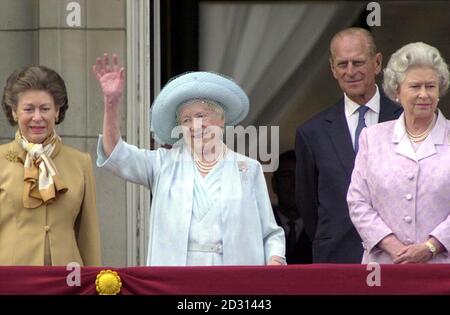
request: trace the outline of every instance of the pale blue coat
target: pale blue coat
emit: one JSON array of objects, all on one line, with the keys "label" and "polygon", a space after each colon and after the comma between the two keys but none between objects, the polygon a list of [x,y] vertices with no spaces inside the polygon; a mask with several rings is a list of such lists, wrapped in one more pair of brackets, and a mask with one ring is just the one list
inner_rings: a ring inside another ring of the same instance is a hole
[{"label": "pale blue coat", "polygon": [[450,247],[450,123],[439,110],[437,122],[429,135],[415,152],[406,132],[403,113],[397,120],[382,123],[363,129],[359,142],[359,148],[347,197],[351,219],[363,241],[364,253],[362,262],[393,263],[391,257],[376,246],[386,236],[393,233],[406,245],[421,243],[433,235],[445,247],[445,251],[432,259],[429,263],[450,263],[450,258],[447,251]]},{"label": "pale blue coat", "polygon": [[[188,150],[182,145],[169,150],[162,148],[153,151],[141,149],[120,140],[107,160],[102,150],[102,137],[100,134],[97,150],[97,165],[106,169],[128,181],[146,186],[152,191],[151,219],[147,265],[185,266],[187,259],[188,237],[192,213],[194,169],[195,165]],[[285,257],[285,241],[283,229],[276,224],[261,166],[257,161],[228,150],[224,161],[221,191],[222,198],[219,204],[222,224],[223,265],[263,265],[269,262],[271,256],[275,255]]]}]

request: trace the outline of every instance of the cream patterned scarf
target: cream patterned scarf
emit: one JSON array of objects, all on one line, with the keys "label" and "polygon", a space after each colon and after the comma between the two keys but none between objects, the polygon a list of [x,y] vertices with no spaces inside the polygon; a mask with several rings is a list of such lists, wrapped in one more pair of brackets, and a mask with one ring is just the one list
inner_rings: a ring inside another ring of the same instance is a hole
[{"label": "cream patterned scarf", "polygon": [[36,208],[45,203],[52,203],[58,196],[58,194],[67,192],[68,189],[58,174],[56,167],[51,158],[53,153],[57,153],[61,144],[61,140],[54,130],[41,145],[28,142],[21,134],[19,129],[16,134],[16,140],[26,152],[26,157],[24,162],[24,179],[23,202],[25,208]]}]

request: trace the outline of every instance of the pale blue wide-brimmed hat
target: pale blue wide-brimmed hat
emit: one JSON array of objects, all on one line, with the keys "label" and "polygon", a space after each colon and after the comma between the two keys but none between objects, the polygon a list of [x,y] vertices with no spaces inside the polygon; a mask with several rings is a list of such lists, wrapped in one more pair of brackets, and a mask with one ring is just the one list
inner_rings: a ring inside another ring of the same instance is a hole
[{"label": "pale blue wide-brimmed hat", "polygon": [[191,72],[180,75],[167,83],[156,98],[152,106],[151,119],[152,128],[156,135],[156,139],[164,144],[173,144],[179,139],[171,137],[173,128],[177,125],[176,118],[176,111],[182,105],[191,100],[198,99],[212,100],[222,106],[225,116],[225,126],[233,126],[239,123],[247,116],[249,109],[249,101],[248,97],[241,87],[232,80],[222,75],[209,72]]}]

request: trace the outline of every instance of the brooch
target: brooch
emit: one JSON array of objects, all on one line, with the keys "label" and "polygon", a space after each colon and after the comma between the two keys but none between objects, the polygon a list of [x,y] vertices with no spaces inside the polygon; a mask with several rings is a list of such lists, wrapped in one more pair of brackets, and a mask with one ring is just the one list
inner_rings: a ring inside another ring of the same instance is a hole
[{"label": "brooch", "polygon": [[241,177],[243,181],[243,182],[247,182],[247,175],[248,167],[247,162],[243,161],[240,161],[236,163],[238,163],[238,167],[240,174],[241,172]]},{"label": "brooch", "polygon": [[248,168],[247,163],[244,161],[239,161],[238,164],[239,171],[244,173],[247,172]]},{"label": "brooch", "polygon": [[115,295],[119,293],[122,286],[122,283],[120,278],[117,272],[110,270],[102,270],[97,276],[95,281],[96,287],[97,292],[101,295]]},{"label": "brooch", "polygon": [[19,153],[15,151],[10,150],[6,153],[5,157],[8,161],[12,162],[16,162],[18,161],[18,157]]}]

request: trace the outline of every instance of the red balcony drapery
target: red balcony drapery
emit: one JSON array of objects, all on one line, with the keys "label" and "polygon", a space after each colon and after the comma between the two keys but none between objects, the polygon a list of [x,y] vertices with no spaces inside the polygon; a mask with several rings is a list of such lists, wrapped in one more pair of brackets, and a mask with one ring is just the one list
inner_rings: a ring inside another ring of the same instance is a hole
[{"label": "red balcony drapery", "polygon": [[380,286],[368,286],[367,279],[373,270],[368,270],[366,265],[313,264],[309,265],[271,266],[231,266],[209,267],[131,267],[127,268],[87,267],[81,268],[81,286],[68,286],[66,279],[72,270],[66,270],[66,267],[44,267],[10,266],[0,267],[0,294],[57,294],[97,294],[95,287],[96,276],[102,270],[110,269],[118,273],[122,282],[120,294],[159,295],[309,295],[336,294],[355,295],[425,294],[450,294],[450,264],[380,265]]}]

